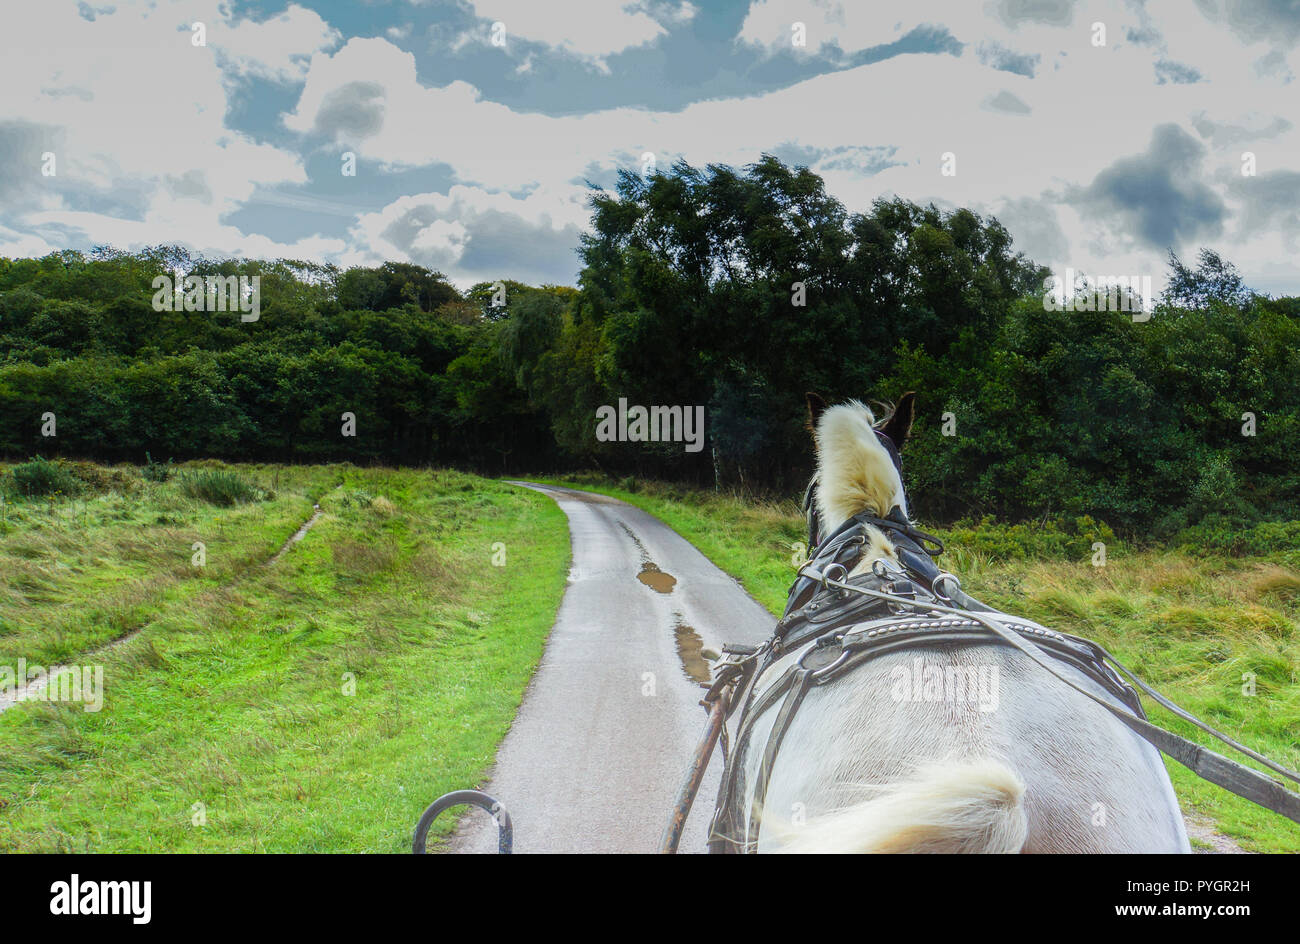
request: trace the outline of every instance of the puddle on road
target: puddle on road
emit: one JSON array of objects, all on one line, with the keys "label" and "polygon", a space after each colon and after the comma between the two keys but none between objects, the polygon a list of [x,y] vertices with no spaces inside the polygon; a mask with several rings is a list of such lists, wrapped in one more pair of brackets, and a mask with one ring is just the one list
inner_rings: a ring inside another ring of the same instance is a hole
[{"label": "puddle on road", "polygon": [[685,674],[689,679],[705,687],[711,683],[711,664],[702,656],[703,640],[694,628],[682,622],[680,614],[675,614],[674,631],[678,654]]},{"label": "puddle on road", "polygon": [[647,560],[642,566],[642,570],[637,575],[638,580],[659,593],[668,594],[672,592],[677,582],[676,578],[660,569],[657,565]]},{"label": "puddle on road", "polygon": [[637,574],[637,579],[657,592],[664,594],[671,594],[677,582],[676,578],[670,574],[661,570],[659,566],[651,560],[645,545],[625,523],[620,521],[619,525],[634,543],[638,549],[641,559],[641,571]]},{"label": "puddle on road", "polygon": [[[675,612],[673,616],[673,629],[677,653],[686,679],[706,688],[712,683],[711,664],[703,656],[703,639],[693,627],[685,623],[681,613]],[[619,525],[640,551],[641,569],[637,576],[638,580],[658,593],[666,595],[672,594],[678,581],[674,576],[664,571],[649,558],[649,553],[644,544],[626,524],[620,521]]]}]

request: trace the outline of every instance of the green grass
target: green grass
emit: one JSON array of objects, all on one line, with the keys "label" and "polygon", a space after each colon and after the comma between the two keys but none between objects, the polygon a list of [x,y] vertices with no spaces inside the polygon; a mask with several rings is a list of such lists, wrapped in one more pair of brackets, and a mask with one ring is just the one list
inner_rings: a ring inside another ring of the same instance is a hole
[{"label": "green grass", "polygon": [[[191,472],[182,472],[179,481],[181,491],[188,497],[221,507],[229,507],[263,499],[274,496],[253,485],[238,473],[227,469],[203,469]],[[153,481],[152,464],[145,468],[150,470],[150,477]]]},{"label": "green grass", "polygon": [[[1295,548],[1281,544],[1254,556],[1221,557],[1195,549],[1133,548],[1107,535],[1107,566],[1093,567],[1088,521],[1070,535],[1034,535],[1031,529],[988,524],[946,531],[932,528],[949,546],[941,564],[961,577],[965,589],[991,605],[1100,642],[1156,689],[1229,735],[1293,769],[1300,769],[1300,576]],[[795,570],[794,559],[805,539],[803,520],[795,501],[772,502],[637,480],[615,484],[597,475],[580,475],[553,484],[568,484],[620,498],[661,518],[743,586],[773,614],[781,613]],[[1184,809],[1203,815],[1244,848],[1264,852],[1300,851],[1300,826],[1199,779],[1178,764],[1165,761]],[[1152,720],[1214,749],[1213,739],[1149,703]],[[1243,694],[1243,674],[1253,674],[1256,695]]]},{"label": "green grass", "polygon": [[[519,704],[562,595],[569,554],[565,517],[551,500],[532,492],[458,473],[344,467],[231,467],[244,479],[275,494],[274,499],[222,508],[186,496],[176,481],[119,483],[82,503],[13,502],[0,529],[0,665],[16,661],[104,665],[106,702],[98,714],[67,704],[27,702],[0,715],[0,851],[189,852],[273,851],[403,852],[422,809],[440,793],[479,784]],[[274,564],[265,563],[310,515],[315,500],[324,513],[309,533]],[[191,566],[194,540],[207,543],[207,566]],[[492,544],[506,543],[506,567],[492,567]],[[447,815],[435,827],[443,837],[453,822]]]},{"label": "green grass", "polygon": [[[339,484],[341,472],[329,467],[241,467],[243,478],[280,487],[276,500],[224,509],[188,497],[176,484],[148,482],[128,467],[101,470],[96,490],[84,489],[79,498],[53,501],[10,497],[0,517],[0,664],[19,659],[54,665],[140,629],[161,610],[183,607],[194,594],[224,585],[271,556],[310,514],[314,500]],[[194,567],[195,542],[204,544],[205,567]],[[191,465],[190,473],[204,471],[208,466]]]}]

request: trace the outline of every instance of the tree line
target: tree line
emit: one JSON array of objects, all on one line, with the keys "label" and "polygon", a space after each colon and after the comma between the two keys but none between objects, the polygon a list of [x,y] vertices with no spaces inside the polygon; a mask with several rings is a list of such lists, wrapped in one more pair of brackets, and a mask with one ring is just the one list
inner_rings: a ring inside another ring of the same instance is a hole
[{"label": "tree line", "polygon": [[[887,401],[915,389],[920,416],[903,459],[918,510],[932,521],[991,515],[1006,519],[1093,515],[1122,528],[1167,533],[1191,526],[1300,518],[1299,300],[1250,293],[1230,264],[1206,250],[1192,267],[1171,255],[1169,288],[1144,321],[1125,311],[1046,310],[1044,269],[1013,250],[1011,236],[997,220],[888,198],[851,213],[811,171],[766,157],[748,168],[676,166],[647,178],[623,173],[614,192],[594,191],[577,287],[485,282],[461,293],[438,272],[404,262],[346,269],[300,261],[207,260],[178,247],[55,253],[39,259],[0,259],[0,455],[63,455],[142,463],[145,458],[440,463],[513,474],[596,466],[608,472],[788,492],[801,485],[813,462],[802,407],[804,392]],[[619,403],[705,409],[704,448],[687,450],[682,442],[628,442],[597,436],[597,413]],[[237,311],[156,311],[154,280],[160,275],[259,278],[261,315],[249,322]]]}]

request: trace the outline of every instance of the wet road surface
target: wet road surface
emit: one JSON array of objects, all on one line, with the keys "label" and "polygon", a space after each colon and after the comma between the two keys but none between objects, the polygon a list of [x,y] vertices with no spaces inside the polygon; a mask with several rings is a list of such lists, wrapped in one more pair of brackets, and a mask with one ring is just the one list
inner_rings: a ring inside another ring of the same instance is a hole
[{"label": "wet road surface", "polygon": [[[514,852],[656,852],[674,799],[706,719],[699,702],[708,670],[699,650],[728,642],[758,644],[770,635],[775,619],[730,578],[667,526],[642,510],[605,496],[552,486],[528,485],[554,498],[569,519],[573,556],[568,586],[539,666],[498,755],[486,789],[506,807],[514,823]],[[704,852],[707,826],[721,771],[720,753],[715,753],[681,842],[682,853]],[[455,852],[496,852],[496,825],[483,811],[469,809],[450,847]]]}]

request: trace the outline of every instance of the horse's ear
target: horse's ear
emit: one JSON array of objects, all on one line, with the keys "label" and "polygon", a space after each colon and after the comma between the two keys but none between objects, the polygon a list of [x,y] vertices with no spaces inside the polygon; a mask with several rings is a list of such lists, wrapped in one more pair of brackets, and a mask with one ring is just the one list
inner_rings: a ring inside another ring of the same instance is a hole
[{"label": "horse's ear", "polygon": [[810,432],[815,436],[817,425],[821,415],[829,407],[826,402],[819,394],[812,392],[807,392],[805,396],[808,410],[808,417],[807,426]]},{"label": "horse's ear", "polygon": [[881,426],[881,431],[893,441],[896,446],[901,447],[909,435],[913,424],[915,412],[915,392],[908,392],[903,395],[889,419]]}]

